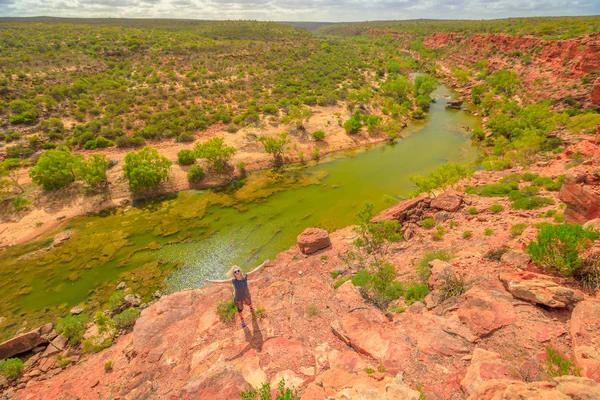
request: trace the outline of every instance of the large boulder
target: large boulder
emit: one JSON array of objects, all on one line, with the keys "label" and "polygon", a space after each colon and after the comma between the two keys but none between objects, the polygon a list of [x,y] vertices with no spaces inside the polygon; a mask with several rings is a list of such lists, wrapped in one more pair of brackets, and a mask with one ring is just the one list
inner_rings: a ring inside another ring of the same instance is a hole
[{"label": "large boulder", "polygon": [[600,194],[592,189],[592,187],[576,183],[573,179],[567,178],[563,185],[559,194],[559,198],[567,205],[564,215],[567,222],[582,224],[593,219],[600,218]]},{"label": "large boulder", "polygon": [[65,231],[56,235],[53,239],[52,247],[58,247],[71,238],[71,232],[69,231]]},{"label": "large boulder", "polygon": [[16,355],[26,353],[43,344],[48,343],[48,340],[41,335],[39,328],[8,340],[0,344],[0,360],[10,358]]},{"label": "large boulder", "polygon": [[381,212],[373,218],[372,218],[371,222],[375,223],[380,221],[389,220],[397,220],[401,223],[405,221],[410,213],[417,209],[423,205],[428,201],[428,197],[425,195],[423,195],[415,198],[402,201],[391,207]]},{"label": "large boulder", "polygon": [[472,333],[478,337],[484,337],[503,327],[511,324],[516,321],[516,313],[512,304],[510,295],[499,288],[492,287],[490,288],[477,286],[472,288],[463,294],[459,300],[457,313],[461,322],[468,326]]},{"label": "large boulder", "polygon": [[455,190],[449,190],[433,199],[430,204],[431,208],[434,208],[450,212],[454,212],[458,210],[461,206],[463,202],[463,196]]},{"label": "large boulder", "polygon": [[579,303],[572,312],[570,326],[573,348],[575,355],[575,362],[581,369],[582,376],[594,379],[600,382],[600,300],[586,300]]},{"label": "large boulder", "polygon": [[520,378],[517,370],[509,366],[506,362],[502,360],[499,354],[479,348],[476,348],[473,353],[470,365],[467,370],[465,376],[460,383],[463,390],[467,395],[471,395],[486,381],[494,379],[511,379],[515,380]]},{"label": "large boulder", "polygon": [[297,242],[300,249],[304,254],[312,254],[318,251],[326,248],[331,246],[331,241],[328,233],[326,230],[317,228],[306,228],[297,238]]},{"label": "large boulder", "polygon": [[538,274],[530,272],[522,271],[523,272],[505,273],[501,273],[498,278],[503,284],[507,291],[515,297],[535,304],[539,304],[554,308],[570,308],[584,299],[583,293],[577,290],[561,286],[555,282],[548,276]]},{"label": "large boulder", "polygon": [[493,379],[483,383],[472,395],[468,397],[468,400],[525,400],[572,400],[572,398],[556,390],[556,384],[549,382],[538,382],[526,383],[518,380],[502,379]]}]

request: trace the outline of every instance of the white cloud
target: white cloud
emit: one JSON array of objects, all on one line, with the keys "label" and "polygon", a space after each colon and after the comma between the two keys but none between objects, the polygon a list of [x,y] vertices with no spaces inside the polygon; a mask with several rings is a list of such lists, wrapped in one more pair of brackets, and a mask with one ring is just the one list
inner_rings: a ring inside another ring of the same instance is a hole
[{"label": "white cloud", "polygon": [[348,21],[410,19],[418,18],[463,19],[500,18],[524,16],[577,15],[589,15],[600,14],[600,1],[596,0],[375,0],[371,1],[365,0],[0,0],[0,16],[42,16],[88,17],[178,18],[219,19],[244,19],[318,21]]}]

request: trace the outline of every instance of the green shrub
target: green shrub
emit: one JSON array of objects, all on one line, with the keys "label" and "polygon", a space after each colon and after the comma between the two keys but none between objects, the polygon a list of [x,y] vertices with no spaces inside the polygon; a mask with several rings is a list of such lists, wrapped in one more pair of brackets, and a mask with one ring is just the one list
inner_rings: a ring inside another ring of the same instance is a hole
[{"label": "green shrub", "polygon": [[218,172],[222,172],[230,158],[234,155],[236,151],[235,148],[225,145],[224,140],[218,137],[215,137],[203,143],[197,143],[194,148],[197,157],[206,159],[214,170]]},{"label": "green shrub", "polygon": [[13,380],[19,377],[22,373],[24,369],[24,363],[20,359],[16,358],[8,358],[10,359],[0,360],[0,375],[2,375],[8,380]]},{"label": "green shrub", "polygon": [[[246,391],[240,392],[240,396],[242,400],[271,400],[272,398],[271,388],[270,383],[266,382],[262,384],[261,389],[255,389],[252,387],[250,385]],[[277,392],[275,398],[277,400],[301,400],[296,389],[286,387],[285,379],[281,379],[278,384]]]},{"label": "green shrub", "polygon": [[477,214],[477,208],[475,207],[470,207],[469,210],[468,209],[470,215],[474,215]]},{"label": "green shrub", "polygon": [[534,181],[535,179],[539,177],[539,175],[538,174],[530,173],[524,173],[521,178],[523,181],[530,182]]},{"label": "green shrub", "polygon": [[56,358],[57,361],[56,366],[62,369],[64,369],[68,367],[68,366],[72,364],[72,361],[64,356],[59,354]]},{"label": "green shrub", "polygon": [[511,235],[513,238],[521,235],[527,227],[528,225],[524,223],[520,223],[513,225],[510,230],[511,234]]},{"label": "green shrub", "polygon": [[221,321],[225,322],[229,322],[235,320],[235,316],[237,309],[232,297],[230,300],[225,300],[220,302],[217,306],[217,313]]},{"label": "green shrub", "polygon": [[40,158],[34,167],[30,169],[29,174],[32,180],[36,185],[40,185],[43,189],[47,191],[59,189],[73,182],[75,179],[74,167],[77,160],[75,156],[67,149],[61,149],[59,150],[48,150],[43,152]]},{"label": "green shrub", "polygon": [[78,345],[81,341],[85,332],[86,318],[83,314],[78,315],[70,315],[61,319],[56,325],[56,331],[60,334],[64,335],[68,340],[69,343],[73,345]]},{"label": "green shrub", "polygon": [[445,230],[443,226],[439,225],[438,225],[435,232],[432,233],[432,239],[436,241],[440,241],[442,240],[445,233]]},{"label": "green shrub", "polygon": [[203,169],[199,166],[194,166],[189,169],[189,170],[187,174],[188,181],[192,183],[197,183],[201,182],[204,178],[205,175]]},{"label": "green shrub", "polygon": [[516,185],[516,188],[514,183],[499,183],[495,184],[484,185],[478,188],[476,195],[477,194],[483,197],[502,197],[507,195],[513,190],[518,189],[518,185]]},{"label": "green shrub", "polygon": [[533,186],[529,186],[519,190],[514,190],[509,193],[509,198],[511,201],[515,201],[523,198],[530,197],[537,195],[539,192],[539,187]]},{"label": "green shrub", "polygon": [[196,160],[195,153],[191,150],[184,149],[184,150],[179,151],[177,155],[178,161],[179,164],[185,166],[193,164]]},{"label": "green shrub", "polygon": [[527,197],[519,199],[515,201],[510,206],[515,209],[524,209],[528,210],[540,208],[544,206],[554,204],[553,200],[549,198],[537,196],[530,196],[532,197]]},{"label": "green shrub", "polygon": [[371,273],[367,270],[360,270],[351,278],[353,285],[358,287],[371,285],[372,281]]},{"label": "green shrub", "polygon": [[464,231],[462,237],[466,239],[471,237],[472,235],[472,231],[468,230],[466,231]]},{"label": "green shrub", "polygon": [[359,117],[355,116],[354,116],[345,122],[343,126],[347,134],[354,134],[358,132],[361,128],[362,127],[362,123]]},{"label": "green shrub", "polygon": [[394,313],[401,313],[405,312],[405,307],[394,305],[392,306],[391,306],[389,310]]},{"label": "green shrub", "polygon": [[99,336],[101,335],[96,335],[83,340],[81,343],[81,347],[84,354],[95,354],[111,346],[113,338],[112,336],[105,337]]},{"label": "green shrub", "polygon": [[396,281],[392,281],[394,282],[389,283],[386,288],[384,293],[386,297],[390,298],[390,299],[394,300],[398,299],[403,296],[404,292],[404,286],[402,282]]},{"label": "green shrub", "polygon": [[136,321],[140,315],[140,310],[136,308],[129,308],[114,316],[113,319],[115,322],[117,329],[123,330],[127,331],[133,329]]},{"label": "green shrub", "polygon": [[109,360],[105,362],[104,367],[105,372],[111,372],[113,369],[113,364],[112,360]]},{"label": "green shrub", "polygon": [[435,223],[433,219],[431,218],[426,218],[421,221],[421,226],[425,229],[430,229],[434,227]]},{"label": "green shrub", "polygon": [[182,143],[189,143],[194,141],[195,139],[195,137],[193,133],[187,132],[182,132],[177,138],[177,142]]},{"label": "green shrub", "polygon": [[506,184],[517,183],[517,184],[521,181],[521,177],[519,174],[515,173],[514,173],[502,178],[500,181],[501,184]]},{"label": "green shrub", "polygon": [[490,211],[495,214],[500,212],[504,210],[504,208],[502,205],[498,204],[492,204],[489,208]]},{"label": "green shrub", "polygon": [[266,309],[260,304],[256,306],[253,314],[253,318],[260,319],[262,319],[266,317]]},{"label": "green shrub", "polygon": [[413,194],[416,195],[422,193],[430,193],[437,189],[444,189],[455,184],[461,179],[469,177],[473,173],[473,169],[464,165],[457,163],[446,163],[432,171],[432,172],[425,176],[409,176],[409,180],[417,186],[417,188]]},{"label": "green shrub", "polygon": [[129,152],[125,157],[125,164],[123,168],[125,177],[129,182],[129,186],[133,192],[138,192],[154,188],[167,178],[167,175],[172,163],[165,157],[160,155],[156,149],[149,147],[144,147],[142,150]]},{"label": "green shrub", "polygon": [[406,304],[410,305],[417,301],[419,301],[426,297],[429,292],[428,285],[417,282],[412,282],[406,286],[404,292],[404,299]]},{"label": "green shrub", "polygon": [[492,235],[494,231],[492,229],[488,228],[487,227],[484,231],[484,236],[490,236]]},{"label": "green shrub", "polygon": [[334,279],[338,278],[341,274],[341,272],[337,270],[333,270],[329,272],[331,273],[330,274],[333,279]]},{"label": "green shrub", "polygon": [[580,376],[580,369],[576,367],[574,362],[566,358],[564,354],[558,350],[548,346],[546,349],[546,364],[547,372],[548,376],[553,377],[569,375]]},{"label": "green shrub", "polygon": [[575,224],[570,224],[554,225],[548,224],[543,226],[538,234],[537,241],[530,242],[528,246],[528,251],[535,263],[546,270],[556,272],[564,276],[572,276],[575,272],[581,268],[583,261],[583,254],[593,246],[593,242],[600,237],[600,232],[591,230],[584,229],[581,225]]},{"label": "green shrub", "polygon": [[15,211],[22,211],[26,209],[31,203],[30,201],[22,196],[18,196],[12,200],[11,204]]},{"label": "green shrub", "polygon": [[108,304],[108,306],[109,310],[114,311],[118,309],[121,305],[126,294],[122,291],[115,291],[115,293],[114,291],[109,299]]},{"label": "green shrub", "polygon": [[324,140],[325,136],[325,132],[322,130],[317,130],[319,131],[315,131],[312,135],[315,140],[320,141]]},{"label": "green shrub", "polygon": [[87,160],[80,159],[76,163],[74,169],[76,176],[84,182],[88,187],[93,188],[99,187],[107,182],[107,176],[106,171],[109,166],[109,162],[103,154],[91,154]]}]

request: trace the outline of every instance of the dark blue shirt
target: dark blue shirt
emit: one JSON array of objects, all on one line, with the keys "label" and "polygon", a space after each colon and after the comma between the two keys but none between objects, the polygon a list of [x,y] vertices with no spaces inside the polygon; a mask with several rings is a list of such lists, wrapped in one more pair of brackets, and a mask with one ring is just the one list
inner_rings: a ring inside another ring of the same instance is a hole
[{"label": "dark blue shirt", "polygon": [[242,301],[250,297],[247,280],[248,276],[249,275],[245,274],[244,273],[242,281],[235,278],[231,279],[235,289],[235,296],[234,300],[237,301]]}]

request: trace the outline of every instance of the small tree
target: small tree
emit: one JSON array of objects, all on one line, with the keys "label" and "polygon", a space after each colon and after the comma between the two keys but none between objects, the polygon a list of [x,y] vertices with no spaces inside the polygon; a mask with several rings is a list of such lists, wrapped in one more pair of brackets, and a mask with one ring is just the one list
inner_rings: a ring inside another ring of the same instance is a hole
[{"label": "small tree", "polygon": [[178,158],[178,163],[183,166],[190,165],[194,163],[196,159],[196,155],[195,154],[192,150],[185,149],[180,151],[179,151],[177,156]]},{"label": "small tree", "polygon": [[283,161],[283,155],[287,141],[287,132],[283,132],[279,135],[279,139],[271,137],[263,136],[259,137],[258,139],[263,145],[266,152],[272,155],[276,164],[280,165]]},{"label": "small tree", "polygon": [[203,169],[199,166],[194,166],[189,169],[189,170],[187,174],[188,181],[191,183],[198,183],[204,179],[204,174],[205,176]]},{"label": "small tree", "polygon": [[107,177],[106,170],[108,169],[109,163],[103,154],[93,154],[86,160],[79,160],[75,166],[75,175],[90,187],[95,188],[107,183]]},{"label": "small tree", "polygon": [[359,116],[355,115],[345,122],[343,126],[347,134],[354,134],[358,132],[361,128],[362,127],[362,123]]},{"label": "small tree", "polygon": [[203,158],[208,161],[212,168],[221,173],[229,160],[236,152],[235,148],[225,145],[223,138],[215,137],[203,143],[199,143],[195,145],[194,150],[198,158]]},{"label": "small tree", "polygon": [[293,124],[299,129],[304,130],[304,123],[308,121],[312,114],[309,108],[302,106],[298,106],[292,105],[289,110],[288,114],[281,120],[285,123]]},{"label": "small tree", "polygon": [[35,167],[30,169],[29,174],[34,183],[41,186],[46,191],[59,189],[71,183],[75,180],[75,175],[74,168],[78,158],[72,154],[67,148],[51,150],[43,152]]},{"label": "small tree", "polygon": [[167,175],[172,163],[165,157],[160,155],[156,149],[147,146],[138,152],[134,151],[128,153],[125,158],[124,172],[126,178],[129,182],[129,186],[133,192],[139,192],[153,188],[157,186],[168,177]]},{"label": "small tree", "polygon": [[21,165],[21,160],[14,158],[9,158],[0,163],[0,178],[5,177],[9,179],[0,179],[0,190],[11,192],[16,188],[20,194],[24,192],[24,190],[21,186],[18,181],[17,172]]}]

